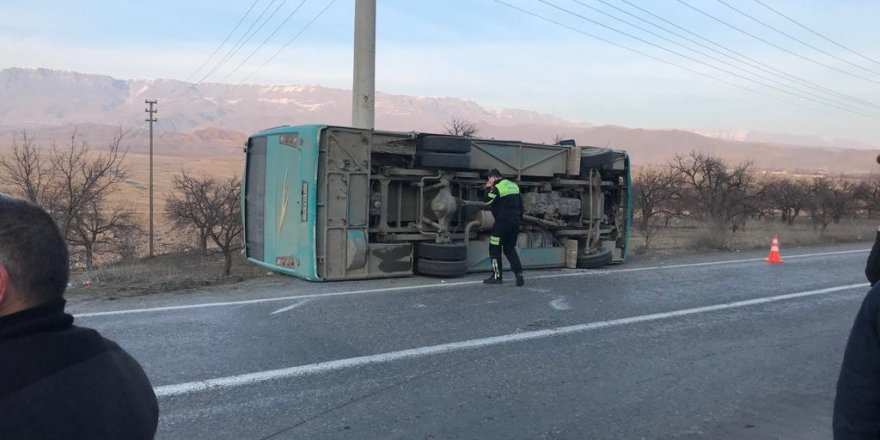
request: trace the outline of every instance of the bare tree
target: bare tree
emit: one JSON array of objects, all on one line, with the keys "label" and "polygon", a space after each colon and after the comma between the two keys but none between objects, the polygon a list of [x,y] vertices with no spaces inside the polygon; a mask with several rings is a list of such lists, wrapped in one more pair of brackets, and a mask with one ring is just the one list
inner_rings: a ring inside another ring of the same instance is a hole
[{"label": "bare tree", "polygon": [[445,127],[446,134],[458,136],[471,137],[475,136],[479,131],[475,123],[472,122],[465,119],[460,119],[456,117],[452,117]]},{"label": "bare tree", "polygon": [[653,168],[647,168],[638,173],[633,183],[633,187],[635,203],[635,210],[638,215],[637,227],[645,239],[645,247],[648,248],[661,224],[661,215],[667,218],[673,214],[672,202],[677,198],[677,175],[669,169]]},{"label": "bare tree", "polygon": [[830,201],[831,215],[833,224],[839,224],[841,220],[854,215],[858,207],[860,187],[854,182],[841,177],[833,180],[832,192],[834,196]]},{"label": "bare tree", "polygon": [[175,178],[172,192],[167,198],[166,216],[176,226],[197,231],[204,252],[207,248],[207,238],[223,253],[225,259],[223,275],[230,275],[233,253],[241,248],[241,237],[243,230],[241,219],[240,191],[241,181],[236,176],[222,182],[210,177],[193,177],[183,173]]},{"label": "bare tree", "polygon": [[880,176],[876,175],[872,175],[863,182],[858,193],[866,211],[868,218],[874,218],[877,212],[880,211]]},{"label": "bare tree", "polygon": [[179,175],[173,177],[173,193],[166,198],[166,207],[165,212],[166,216],[176,227],[186,231],[192,231],[197,235],[200,251],[203,255],[207,255],[210,232],[214,222],[210,196],[216,182],[206,177],[201,178],[189,176],[185,171]]},{"label": "bare tree", "polygon": [[124,236],[131,235],[138,231],[133,212],[120,206],[108,210],[102,202],[92,200],[76,217],[76,222],[71,227],[68,242],[71,246],[77,246],[82,248],[84,265],[89,269],[94,268],[94,256],[100,247],[110,248],[114,242]]},{"label": "bare tree", "polygon": [[86,142],[78,141],[76,132],[72,133],[69,146],[63,149],[53,146],[49,154],[49,159],[53,179],[50,196],[45,207],[52,213],[64,236],[69,238],[73,227],[82,221],[81,215],[88,212],[92,206],[103,205],[107,196],[113,191],[114,187],[127,177],[127,171],[123,164],[127,151],[123,144],[127,132],[120,128],[114,135],[105,151],[95,154],[90,154],[90,148]]},{"label": "bare tree", "polygon": [[833,212],[834,184],[830,179],[823,177],[814,177],[810,187],[811,202],[810,207],[810,216],[815,226],[820,227],[823,232],[833,220]]},{"label": "bare tree", "polygon": [[106,149],[99,152],[93,152],[85,141],[80,140],[76,131],[71,135],[69,144],[63,147],[53,145],[47,152],[43,151],[32,136],[23,130],[20,142],[17,137],[13,141],[13,150],[11,156],[0,159],[0,180],[14,188],[21,196],[46,209],[55,220],[74,254],[83,254],[86,266],[92,267],[99,247],[108,243],[114,235],[131,224],[131,213],[124,209],[107,207],[106,199],[126,177],[128,173],[123,164],[126,153],[123,143],[127,132],[120,128],[114,135]]},{"label": "bare tree", "polygon": [[718,231],[730,230],[735,233],[756,211],[756,198],[755,177],[751,170],[751,163],[739,164],[731,168],[718,157],[693,151],[687,157],[677,154],[670,165],[681,181],[682,185],[682,196],[686,202],[690,216],[707,221]]},{"label": "bare tree", "polygon": [[109,251],[116,255],[119,260],[123,262],[131,262],[141,256],[146,243],[146,232],[138,221],[134,221],[129,227],[123,228],[113,231],[113,235],[112,240],[109,245]]},{"label": "bare tree", "polygon": [[780,212],[782,221],[791,226],[803,210],[807,210],[811,201],[810,185],[803,180],[791,179],[780,177],[772,179],[765,183],[764,188],[764,196],[771,208]]},{"label": "bare tree", "polygon": [[224,275],[230,276],[233,253],[241,248],[241,238],[243,231],[243,227],[241,215],[241,180],[237,177],[233,177],[227,180],[218,183],[213,197],[214,201],[215,225],[210,230],[211,239],[223,253],[225,258]]},{"label": "bare tree", "polygon": [[51,180],[51,169],[43,166],[42,159],[34,137],[23,129],[20,142],[18,134],[13,137],[11,158],[0,158],[0,167],[4,172],[0,174],[0,182],[9,185],[21,196],[38,205],[43,205],[45,193]]}]

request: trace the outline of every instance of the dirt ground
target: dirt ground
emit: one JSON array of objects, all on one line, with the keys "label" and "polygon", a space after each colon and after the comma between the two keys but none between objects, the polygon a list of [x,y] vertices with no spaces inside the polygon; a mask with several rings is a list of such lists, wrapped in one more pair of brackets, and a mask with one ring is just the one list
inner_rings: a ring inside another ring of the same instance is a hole
[{"label": "dirt ground", "polygon": [[172,291],[184,292],[188,289],[213,285],[232,284],[255,278],[270,276],[270,272],[265,269],[246,261],[240,253],[235,253],[230,277],[222,277],[223,265],[223,255],[218,253],[206,256],[195,253],[176,253],[141,259],[137,262],[126,264],[114,264],[92,270],[73,271],[66,296],[81,296],[114,298]]}]

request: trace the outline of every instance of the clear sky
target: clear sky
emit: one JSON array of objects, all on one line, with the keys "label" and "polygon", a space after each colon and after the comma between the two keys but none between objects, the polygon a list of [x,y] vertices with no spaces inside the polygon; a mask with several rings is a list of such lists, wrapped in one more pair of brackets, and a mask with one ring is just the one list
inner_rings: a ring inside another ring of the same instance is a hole
[{"label": "clear sky", "polygon": [[[471,100],[490,108],[521,108],[553,114],[574,121],[648,128],[752,130],[853,139],[880,145],[880,0],[505,0],[510,4],[549,18],[553,24],[492,0],[378,0],[377,51],[377,90],[417,96],[452,96]],[[0,3],[0,67],[43,67],[109,75],[119,78],[170,78],[191,81],[274,84],[313,84],[350,89],[351,83],[354,0],[337,0],[307,29],[296,37],[332,0],[40,0],[6,0]],[[242,24],[203,69],[196,71],[244,16]],[[244,45],[216,71],[211,70],[239,40]],[[749,18],[745,13],[816,48],[811,48]],[[598,11],[624,19],[656,34],[648,34]],[[703,14],[695,8],[754,35],[748,36]],[[633,15],[689,38],[690,42],[640,20]],[[291,40],[289,46],[270,62],[265,61]],[[642,54],[584,35],[588,33]],[[252,24],[252,39],[241,38]],[[794,23],[771,11],[768,6],[788,16]],[[809,32],[798,24],[812,29],[833,42]],[[603,25],[630,33],[625,36]]]}]

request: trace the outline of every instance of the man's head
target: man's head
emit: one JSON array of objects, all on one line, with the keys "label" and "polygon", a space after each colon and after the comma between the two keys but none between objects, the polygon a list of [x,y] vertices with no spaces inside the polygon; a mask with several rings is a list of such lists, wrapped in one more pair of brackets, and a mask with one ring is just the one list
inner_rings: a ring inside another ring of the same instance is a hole
[{"label": "man's head", "polygon": [[491,169],[488,173],[487,181],[485,186],[489,188],[493,187],[497,181],[503,178],[503,177],[499,170],[495,169]]},{"label": "man's head", "polygon": [[25,201],[0,193],[0,317],[42,304],[63,295],[69,278],[69,258],[66,244],[55,222],[44,210]]}]

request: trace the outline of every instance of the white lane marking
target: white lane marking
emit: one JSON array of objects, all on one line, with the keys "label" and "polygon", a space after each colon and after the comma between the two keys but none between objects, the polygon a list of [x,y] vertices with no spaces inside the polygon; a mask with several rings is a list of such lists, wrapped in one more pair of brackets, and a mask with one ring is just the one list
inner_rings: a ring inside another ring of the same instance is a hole
[{"label": "white lane marking", "polygon": [[[81,318],[130,314],[172,311],[192,309],[257,304],[311,298],[318,298],[364,294],[456,287],[482,284],[481,280],[447,283],[438,283],[357,290],[325,293],[296,295],[292,296],[223,302],[205,303],[186,305],[157,307],[74,314],[74,318]],[[607,270],[603,269],[593,270],[583,270],[545,275],[530,276],[529,279],[542,279],[581,276],[593,276],[661,270],[711,266],[757,262],[764,262],[763,258],[746,259],[669,265],[664,265],[635,268]],[[792,259],[823,256],[829,256],[869,252],[869,249],[861,250],[795,255],[785,255],[784,258]]]},{"label": "white lane marking", "polygon": [[115,311],[86,313],[72,315],[77,318],[129,314],[181,310],[201,308],[218,307],[255,304],[311,298],[318,298],[359,294],[390,292],[446,287],[456,287],[483,283],[480,281],[464,281],[466,282],[404,286],[336,292],[315,294],[308,294],[271,298],[222,302],[193,304],[189,305],[157,307],[149,308],[119,310]]},{"label": "white lane marking", "polygon": [[527,290],[532,292],[539,293],[546,293],[550,292],[550,289],[542,288],[528,287]]},{"label": "white lane marking", "polygon": [[550,302],[550,305],[553,309],[562,311],[571,310],[571,306],[568,303],[565,297],[558,297]]},{"label": "white lane marking", "polygon": [[638,316],[532,331],[455,342],[377,354],[296,366],[292,367],[163,386],[154,388],[155,394],[160,397],[182,395],[202,391],[242,386],[273,380],[291,378],[375,364],[481,348],[497,345],[533,340],[600,329],[634,324],[736,308],[833,293],[860,288],[870,287],[868,283],[862,283],[768,297]]},{"label": "white lane marking", "polygon": [[[862,250],[838,251],[834,252],[822,253],[814,253],[791,255],[786,255],[786,258],[796,259],[799,258],[804,258],[818,256],[844,255],[847,254],[860,253],[869,252],[871,249],[864,249]],[[759,259],[762,261],[765,259]]]},{"label": "white lane marking", "polygon": [[[608,270],[598,269],[585,272],[572,272],[560,274],[531,276],[530,278],[536,279],[553,278],[575,276],[594,275],[616,273],[628,273],[669,269],[691,268],[732,264],[760,262],[764,262],[765,258],[752,258],[750,259],[744,259],[683,264],[669,265],[651,266],[636,268]],[[870,250],[866,249],[864,250],[846,251],[793,255],[785,255],[784,258],[790,259],[794,259],[823,256],[830,256],[869,252]]]},{"label": "white lane marking", "polygon": [[313,299],[310,298],[296,303],[290,306],[279,309],[271,313],[271,315],[273,315],[289,311],[299,307],[313,300]]}]

